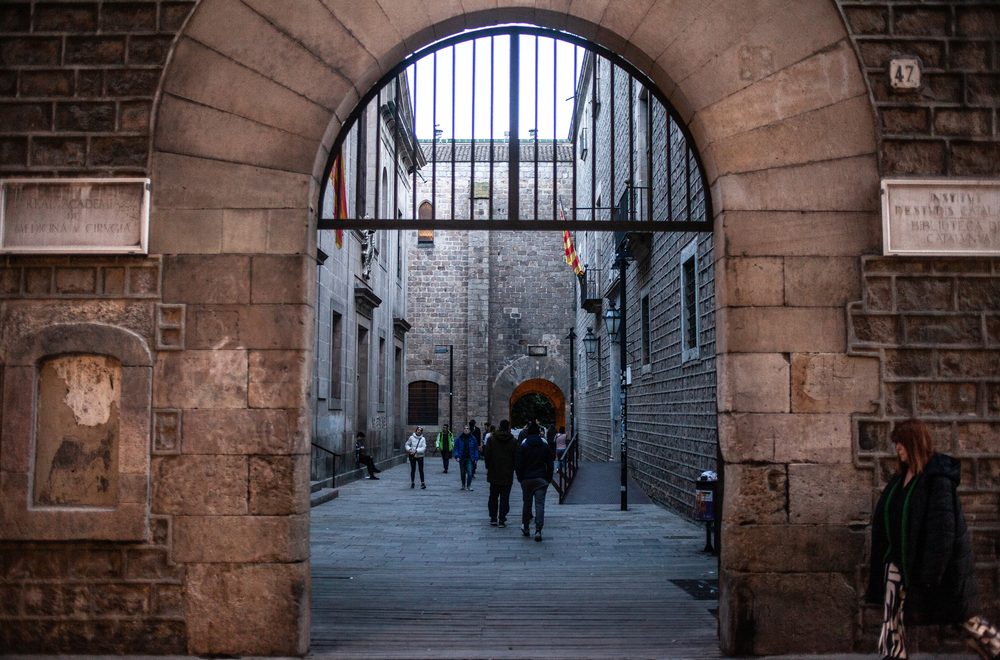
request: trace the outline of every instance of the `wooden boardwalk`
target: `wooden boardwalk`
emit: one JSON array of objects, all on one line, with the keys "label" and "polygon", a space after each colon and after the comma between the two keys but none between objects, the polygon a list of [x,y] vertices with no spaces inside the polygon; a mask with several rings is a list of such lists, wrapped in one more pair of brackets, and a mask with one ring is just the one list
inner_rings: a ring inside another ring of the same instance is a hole
[{"label": "wooden boardwalk", "polygon": [[461,492],[457,469],[443,475],[439,458],[427,457],[428,490],[410,489],[408,465],[384,471],[379,481],[362,480],[342,487],[339,498],[312,509],[312,656],[336,658],[719,658],[715,599],[701,600],[679,588],[672,580],[714,583],[717,560],[701,552],[705,540],[701,528],[653,504],[635,504],[622,513],[617,504],[559,505],[551,487],[547,496],[544,541],[538,544],[518,532],[521,498],[516,485],[511,497],[512,512],[507,529],[489,527],[486,503],[489,489],[482,466],[472,492]]}]

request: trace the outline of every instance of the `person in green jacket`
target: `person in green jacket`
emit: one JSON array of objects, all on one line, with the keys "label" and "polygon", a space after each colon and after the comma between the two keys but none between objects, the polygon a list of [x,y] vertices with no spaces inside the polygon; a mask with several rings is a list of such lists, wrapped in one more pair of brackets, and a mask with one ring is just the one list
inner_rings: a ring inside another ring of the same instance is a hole
[{"label": "person in green jacket", "polygon": [[454,444],[454,437],[448,425],[444,424],[441,431],[437,435],[435,445],[436,450],[441,453],[443,464],[443,473],[447,474]]}]

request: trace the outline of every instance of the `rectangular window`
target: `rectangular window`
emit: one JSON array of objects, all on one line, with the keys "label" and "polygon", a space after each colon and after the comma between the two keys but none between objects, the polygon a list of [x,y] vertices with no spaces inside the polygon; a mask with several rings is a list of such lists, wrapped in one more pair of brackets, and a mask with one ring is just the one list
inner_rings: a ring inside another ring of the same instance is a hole
[{"label": "rectangular window", "polygon": [[694,360],[699,357],[699,323],[698,312],[699,307],[698,292],[697,241],[693,240],[681,251],[681,333],[682,361]]},{"label": "rectangular window", "polygon": [[343,363],[342,359],[343,345],[342,315],[334,310],[331,315],[330,332],[330,347],[329,398],[329,404],[331,408],[339,408],[342,396],[343,372],[342,374]]},{"label": "rectangular window", "polygon": [[396,243],[396,280],[398,285],[402,285],[403,267],[403,234],[402,230],[397,230]]},{"label": "rectangular window", "polygon": [[433,234],[433,230],[418,230],[417,235],[417,239],[418,245],[424,245],[428,246],[433,245],[434,239]]},{"label": "rectangular window", "polygon": [[379,372],[378,377],[378,390],[379,388],[378,398],[379,410],[385,410],[386,392],[386,338],[379,336],[379,342],[378,365]]},{"label": "rectangular window", "polygon": [[649,365],[651,361],[650,324],[650,316],[649,295],[647,294],[641,298],[641,339],[642,361],[642,365]]}]

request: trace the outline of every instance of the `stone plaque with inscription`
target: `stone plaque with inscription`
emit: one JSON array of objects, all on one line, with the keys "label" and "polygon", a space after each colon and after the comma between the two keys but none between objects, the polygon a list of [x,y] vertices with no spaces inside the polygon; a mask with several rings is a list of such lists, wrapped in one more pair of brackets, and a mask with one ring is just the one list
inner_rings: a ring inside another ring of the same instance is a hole
[{"label": "stone plaque with inscription", "polygon": [[884,255],[964,256],[1000,255],[1000,180],[922,179],[885,179],[881,184]]},{"label": "stone plaque with inscription", "polygon": [[93,179],[14,179],[0,180],[0,253],[97,253],[146,254],[147,248],[150,180],[142,178]]}]

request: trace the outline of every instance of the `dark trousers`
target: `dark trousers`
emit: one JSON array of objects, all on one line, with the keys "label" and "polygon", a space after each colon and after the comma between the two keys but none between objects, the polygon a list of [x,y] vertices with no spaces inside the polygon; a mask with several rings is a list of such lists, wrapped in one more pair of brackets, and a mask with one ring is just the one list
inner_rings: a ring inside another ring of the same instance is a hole
[{"label": "dark trousers", "polygon": [[534,501],[535,514],[534,514],[536,530],[541,530],[544,522],[544,511],[545,499],[548,483],[545,478],[534,478],[521,481],[522,494],[523,498],[522,517],[522,526],[527,528],[531,519],[531,514],[532,502]]},{"label": "dark trousers", "polygon": [[443,463],[443,469],[444,473],[448,473],[449,464],[452,457],[452,451],[442,451],[441,455]]},{"label": "dark trousers", "polygon": [[473,473],[473,462],[467,458],[458,458],[459,462],[462,487],[470,487]]},{"label": "dark trousers", "polygon": [[489,516],[491,521],[496,521],[505,522],[510,509],[509,500],[512,484],[498,484],[490,483],[490,487],[488,505]]},{"label": "dark trousers", "polygon": [[373,477],[376,472],[381,472],[375,466],[374,462],[371,456],[367,455],[364,455],[359,458],[359,462],[366,467],[368,471],[369,477]]},{"label": "dark trousers", "polygon": [[420,479],[422,484],[424,484],[424,457],[409,456],[411,483],[413,485],[416,469],[419,466]]}]

